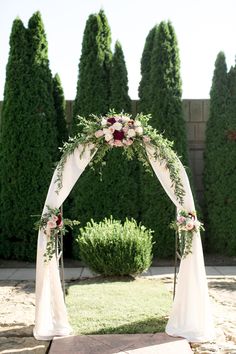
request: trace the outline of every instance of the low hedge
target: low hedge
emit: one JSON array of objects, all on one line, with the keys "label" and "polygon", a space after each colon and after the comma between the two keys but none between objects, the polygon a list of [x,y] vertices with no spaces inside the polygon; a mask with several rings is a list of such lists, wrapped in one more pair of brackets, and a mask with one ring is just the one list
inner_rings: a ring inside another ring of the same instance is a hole
[{"label": "low hedge", "polygon": [[97,223],[92,220],[85,227],[80,229],[80,233],[76,240],[77,245],[79,249],[79,253],[82,260],[90,269],[96,273],[106,276],[112,276],[137,275],[148,269],[150,267],[152,260],[152,235],[153,231],[140,224],[138,225],[134,219],[126,220],[123,225],[120,220],[114,220],[111,216],[108,220],[106,217],[103,221]]}]

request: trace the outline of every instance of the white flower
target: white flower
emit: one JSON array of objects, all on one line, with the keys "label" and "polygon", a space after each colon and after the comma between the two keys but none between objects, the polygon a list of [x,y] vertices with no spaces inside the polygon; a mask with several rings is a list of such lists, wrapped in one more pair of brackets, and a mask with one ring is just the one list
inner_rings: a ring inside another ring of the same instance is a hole
[{"label": "white flower", "polygon": [[149,136],[145,135],[143,136],[143,140],[145,143],[149,143],[151,139],[150,138]]},{"label": "white flower", "polygon": [[99,130],[95,132],[95,134],[96,138],[98,138],[104,135],[104,134],[103,130]]},{"label": "white flower", "polygon": [[136,133],[134,129],[129,129],[128,133],[127,134],[128,137],[133,137],[137,134]]},{"label": "white flower", "polygon": [[143,128],[140,126],[139,126],[135,128],[135,131],[138,135],[142,135],[143,133]]},{"label": "white flower", "polygon": [[111,130],[110,132],[109,128],[103,128],[104,135],[109,134],[111,134]]},{"label": "white flower", "polygon": [[115,130],[120,131],[122,128],[122,124],[118,122],[114,123],[112,126]]},{"label": "white flower", "polygon": [[112,138],[113,140],[113,135],[111,133],[107,133],[106,135],[105,133],[105,139],[107,142],[111,140]]},{"label": "white flower", "polygon": [[123,122],[124,123],[125,123],[129,122],[130,118],[130,117],[123,116],[121,117]]},{"label": "white flower", "polygon": [[137,127],[141,127],[142,123],[141,122],[137,120],[137,122],[136,119],[134,122],[134,126]]},{"label": "white flower", "polygon": [[104,118],[102,118],[101,124],[104,128],[107,124],[107,120]]}]

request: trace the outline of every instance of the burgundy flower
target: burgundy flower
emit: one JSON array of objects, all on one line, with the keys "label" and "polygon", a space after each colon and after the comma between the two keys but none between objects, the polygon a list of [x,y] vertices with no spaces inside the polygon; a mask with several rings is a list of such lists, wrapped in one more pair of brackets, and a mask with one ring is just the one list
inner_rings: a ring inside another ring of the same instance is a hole
[{"label": "burgundy flower", "polygon": [[61,226],[62,222],[62,216],[60,212],[57,216],[58,218],[56,222],[57,226]]},{"label": "burgundy flower", "polygon": [[122,140],[124,137],[124,132],[123,131],[119,131],[115,130],[113,134],[114,139],[117,140]]},{"label": "burgundy flower", "polygon": [[195,215],[193,213],[189,212],[188,215],[192,220],[195,220]]},{"label": "burgundy flower", "polygon": [[116,121],[114,117],[110,118],[108,118],[107,121],[108,122],[112,124],[114,124]]}]

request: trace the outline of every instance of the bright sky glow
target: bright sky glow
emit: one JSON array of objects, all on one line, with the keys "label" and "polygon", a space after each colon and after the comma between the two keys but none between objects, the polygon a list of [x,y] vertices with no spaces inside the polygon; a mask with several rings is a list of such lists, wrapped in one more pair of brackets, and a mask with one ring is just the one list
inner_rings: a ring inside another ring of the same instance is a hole
[{"label": "bright sky glow", "polygon": [[138,87],[140,79],[140,61],[146,37],[150,29],[156,24],[169,19],[175,28],[179,46],[181,63],[181,73],[183,85],[183,98],[208,98],[214,67],[214,62],[219,51],[225,51],[228,67],[234,65],[236,52],[236,0],[230,0],[86,0],[6,0],[1,2],[0,23],[0,99],[2,101],[5,78],[5,72],[9,50],[9,38],[13,21],[18,15],[26,26],[31,15],[37,10],[41,12],[48,40],[50,65],[53,75],[58,72],[61,78],[66,99],[75,99],[78,65],[81,52],[81,44],[86,21],[90,14],[99,12],[102,7],[108,19],[112,34],[112,50],[117,39],[121,42],[125,56],[129,79],[129,93],[132,99],[138,99]]}]

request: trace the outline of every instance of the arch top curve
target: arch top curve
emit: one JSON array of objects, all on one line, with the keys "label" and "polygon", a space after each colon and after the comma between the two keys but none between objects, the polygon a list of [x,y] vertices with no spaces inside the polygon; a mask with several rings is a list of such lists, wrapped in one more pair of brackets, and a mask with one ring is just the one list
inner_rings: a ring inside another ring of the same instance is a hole
[{"label": "arch top curve", "polygon": [[[64,144],[62,152],[62,157],[53,175],[43,210],[43,216],[48,210],[48,206],[53,209],[59,208],[69,194],[74,185],[90,161],[97,163],[101,162],[106,153],[112,148],[124,148],[128,158],[132,158],[136,155],[145,167],[151,167],[168,195],[178,210],[184,209],[191,213],[195,208],[193,198],[187,174],[180,160],[172,149],[172,144],[148,124],[148,117],[141,114],[134,119],[126,114],[117,114],[110,112],[106,117],[91,116],[91,122],[84,118],[80,118],[80,124],[81,132]],[[192,252],[185,257],[181,261],[175,298],[169,320],[165,331],[170,335],[183,337],[191,341],[206,341],[214,339],[214,327],[211,315],[201,241],[199,230],[195,229],[193,233],[192,246]],[[34,335],[36,339],[50,339],[58,335],[68,335],[71,331],[67,316],[56,258],[54,255],[48,264],[44,262],[44,255],[47,245],[47,235],[41,227],[38,236],[36,275],[36,303]]]}]

